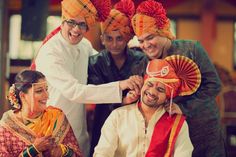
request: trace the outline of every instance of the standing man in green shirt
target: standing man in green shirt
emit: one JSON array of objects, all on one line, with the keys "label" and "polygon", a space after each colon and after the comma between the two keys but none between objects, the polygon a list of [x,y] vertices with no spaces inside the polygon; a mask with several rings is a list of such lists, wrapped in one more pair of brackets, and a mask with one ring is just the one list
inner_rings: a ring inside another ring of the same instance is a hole
[{"label": "standing man in green shirt", "polygon": [[[166,12],[161,3],[151,0],[146,0],[139,5],[132,19],[132,25],[136,35],[140,44],[140,47],[148,57],[148,59],[143,60],[142,64],[135,68],[137,73],[141,74],[145,74],[146,64],[148,60],[157,59],[161,59],[171,55],[180,55],[185,56],[193,60],[198,66],[200,70],[202,78],[201,85],[195,93],[189,96],[176,97],[173,105],[175,110],[172,112],[183,113],[187,118],[187,122],[189,126],[190,137],[194,147],[193,153],[193,157],[225,157],[226,154],[222,132],[220,124],[220,120],[219,111],[216,104],[215,98],[221,90],[221,85],[220,80],[215,68],[209,58],[205,50],[198,41],[184,40],[175,40],[175,38],[170,31],[170,20],[166,17]],[[169,112],[169,105],[165,107]]]}]

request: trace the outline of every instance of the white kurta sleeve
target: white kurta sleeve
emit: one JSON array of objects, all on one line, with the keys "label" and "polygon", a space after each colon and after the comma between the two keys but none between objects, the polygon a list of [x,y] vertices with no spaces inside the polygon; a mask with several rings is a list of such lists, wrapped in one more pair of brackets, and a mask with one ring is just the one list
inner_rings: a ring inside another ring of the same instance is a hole
[{"label": "white kurta sleeve", "polygon": [[95,148],[94,152],[93,157],[113,157],[118,146],[118,139],[117,126],[118,116],[116,111],[113,111],[109,116],[105,122],[103,126],[101,131],[101,135],[98,143],[96,147]]},{"label": "white kurta sleeve", "polygon": [[119,82],[114,82],[106,84],[100,85],[84,85],[79,83],[79,82],[66,68],[65,62],[61,56],[56,52],[57,50],[51,48],[47,49],[45,49],[41,48],[41,51],[36,59],[36,66],[37,70],[41,72],[45,75],[47,80],[51,86],[57,90],[67,99],[73,102],[80,103],[97,103],[95,104],[104,103],[121,103],[122,93],[122,92],[119,87]]},{"label": "white kurta sleeve", "polygon": [[187,126],[186,120],[183,124],[183,125],[180,131],[175,144],[174,157],[190,157],[192,156],[193,146],[190,140],[189,133],[188,124]]},{"label": "white kurta sleeve", "polygon": [[99,53],[98,51],[94,49],[91,43],[88,39],[84,37],[81,42],[83,42],[85,44],[88,49],[91,49],[87,52],[89,52],[89,56],[95,55]]}]

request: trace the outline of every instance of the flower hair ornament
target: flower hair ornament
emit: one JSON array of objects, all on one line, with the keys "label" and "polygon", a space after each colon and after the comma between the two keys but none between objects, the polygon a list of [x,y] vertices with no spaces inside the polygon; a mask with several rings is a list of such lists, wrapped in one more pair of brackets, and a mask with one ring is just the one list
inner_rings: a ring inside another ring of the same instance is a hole
[{"label": "flower hair ornament", "polygon": [[15,90],[16,92],[16,89],[15,84],[11,84],[13,85],[9,88],[9,92],[6,98],[8,99],[12,107],[17,108],[15,109],[20,109],[21,105],[20,107],[19,101],[16,97]]}]

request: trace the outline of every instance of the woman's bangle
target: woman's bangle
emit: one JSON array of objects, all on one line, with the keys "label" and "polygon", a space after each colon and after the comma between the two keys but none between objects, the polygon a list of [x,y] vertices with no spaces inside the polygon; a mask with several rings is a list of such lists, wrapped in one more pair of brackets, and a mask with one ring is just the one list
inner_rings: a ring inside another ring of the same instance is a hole
[{"label": "woman's bangle", "polygon": [[39,153],[39,152],[34,145],[31,145],[23,151],[23,157],[34,157],[38,155]]},{"label": "woman's bangle", "polygon": [[28,148],[24,149],[22,156],[25,157],[30,157],[30,154],[28,152]]},{"label": "woman's bangle", "polygon": [[36,145],[32,144],[33,149],[35,149],[35,150],[39,155],[40,151],[34,146]]},{"label": "woman's bangle", "polygon": [[62,156],[64,156],[66,154],[67,148],[65,145],[61,144],[60,143],[60,147],[62,152]]},{"label": "woman's bangle", "polygon": [[74,149],[72,149],[67,146],[65,146],[66,148],[66,152],[63,157],[72,157],[74,153],[73,150]]},{"label": "woman's bangle", "polygon": [[39,155],[39,152],[34,145],[31,145],[28,149],[30,154],[32,157],[37,156],[38,153]]},{"label": "woman's bangle", "polygon": [[33,157],[32,156],[30,152],[28,147],[27,149],[26,149],[29,156],[29,157]]}]

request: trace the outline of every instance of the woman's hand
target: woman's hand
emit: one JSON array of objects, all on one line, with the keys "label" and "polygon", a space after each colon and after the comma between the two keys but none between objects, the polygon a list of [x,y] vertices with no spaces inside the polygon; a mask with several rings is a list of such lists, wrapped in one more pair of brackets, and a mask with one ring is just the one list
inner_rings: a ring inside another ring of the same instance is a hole
[{"label": "woman's hand", "polygon": [[54,140],[50,134],[49,136],[45,136],[36,138],[33,144],[36,148],[38,151],[42,152],[48,149],[51,149],[53,146]]},{"label": "woman's hand", "polygon": [[55,146],[54,145],[50,152],[51,156],[52,157],[61,157],[63,155],[62,152],[61,147],[58,145]]}]

